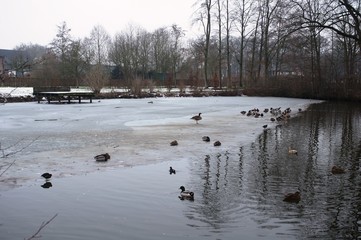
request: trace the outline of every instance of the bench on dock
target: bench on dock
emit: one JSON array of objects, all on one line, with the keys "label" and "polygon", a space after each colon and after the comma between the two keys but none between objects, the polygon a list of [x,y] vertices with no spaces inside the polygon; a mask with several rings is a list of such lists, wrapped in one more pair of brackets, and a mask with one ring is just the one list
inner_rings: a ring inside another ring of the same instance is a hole
[{"label": "bench on dock", "polygon": [[51,101],[55,101],[62,102],[60,101],[65,100],[69,103],[70,103],[72,99],[77,99],[81,104],[81,100],[85,98],[89,99],[91,104],[92,102],[92,98],[94,97],[94,93],[91,91],[71,91],[70,87],[57,86],[55,87],[34,87],[33,90],[33,94],[39,103],[44,98],[50,103]]}]

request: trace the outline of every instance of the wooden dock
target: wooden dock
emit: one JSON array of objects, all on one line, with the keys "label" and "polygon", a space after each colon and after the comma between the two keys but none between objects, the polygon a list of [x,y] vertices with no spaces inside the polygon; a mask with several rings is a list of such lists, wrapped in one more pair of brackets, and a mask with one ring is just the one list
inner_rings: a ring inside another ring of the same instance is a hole
[{"label": "wooden dock", "polygon": [[71,103],[71,100],[77,100],[80,104],[83,98],[84,99],[89,99],[90,103],[92,103],[92,98],[94,97],[94,93],[91,91],[71,91],[70,87],[34,87],[33,89],[33,93],[39,104],[44,98],[49,102],[47,103],[51,103],[51,101],[56,101],[60,103],[64,101],[68,102],[66,103]]}]

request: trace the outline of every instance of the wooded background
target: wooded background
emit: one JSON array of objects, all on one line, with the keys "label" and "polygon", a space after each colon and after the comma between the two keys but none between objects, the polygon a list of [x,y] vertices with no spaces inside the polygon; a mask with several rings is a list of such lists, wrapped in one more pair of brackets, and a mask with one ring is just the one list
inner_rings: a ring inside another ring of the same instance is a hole
[{"label": "wooded background", "polygon": [[279,96],[361,100],[361,67],[360,60],[361,39],[360,14],[361,0],[197,0],[194,5],[193,23],[203,30],[196,38],[187,38],[187,32],[176,25],[162,27],[150,32],[139,26],[130,25],[114,36],[110,36],[102,25],[94,26],[88,37],[79,39],[71,35],[71,30],[65,22],[58,26],[58,33],[47,47],[34,44],[21,44],[14,50],[20,50],[25,53],[11,60],[11,70],[17,74],[1,74],[1,86],[88,86],[98,93],[103,86],[120,86],[132,89],[135,85],[179,87],[189,86],[212,87],[219,89],[241,89],[246,93],[252,95],[270,95]]}]

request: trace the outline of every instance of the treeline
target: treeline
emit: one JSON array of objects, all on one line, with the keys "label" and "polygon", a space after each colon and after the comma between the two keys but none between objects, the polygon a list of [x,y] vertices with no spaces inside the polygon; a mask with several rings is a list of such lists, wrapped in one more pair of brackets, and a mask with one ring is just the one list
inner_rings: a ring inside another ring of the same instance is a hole
[{"label": "treeline", "polygon": [[361,24],[360,1],[355,0],[195,0],[193,20],[195,26],[202,30],[199,36],[194,39],[187,38],[187,32],[176,25],[159,28],[151,33],[139,26],[130,25],[125,29],[111,37],[101,25],[94,27],[89,36],[83,39],[77,39],[70,35],[71,31],[65,22],[58,26],[58,33],[48,46],[30,45],[20,45],[16,50],[26,50],[30,56],[27,60],[14,61],[14,68],[31,73],[32,77],[37,78],[40,85],[53,85],[90,86],[94,91],[98,91],[104,86],[124,86],[134,91],[142,86],[162,85],[170,87],[182,87],[186,85],[227,89],[237,89],[242,88],[245,93],[252,95],[268,95],[297,97],[350,99],[361,100],[361,66],[360,62],[361,36]]}]

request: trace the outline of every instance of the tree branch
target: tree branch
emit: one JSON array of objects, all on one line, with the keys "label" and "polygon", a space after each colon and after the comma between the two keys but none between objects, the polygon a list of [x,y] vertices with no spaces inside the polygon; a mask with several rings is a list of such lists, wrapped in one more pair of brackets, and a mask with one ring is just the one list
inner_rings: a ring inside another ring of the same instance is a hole
[{"label": "tree branch", "polygon": [[58,213],[56,213],[51,219],[46,222],[42,222],[41,226],[39,228],[31,237],[27,238],[25,238],[25,240],[29,240],[37,238],[41,237],[39,236],[38,235],[43,228],[48,225],[51,221],[55,219],[56,216],[57,218]]}]

